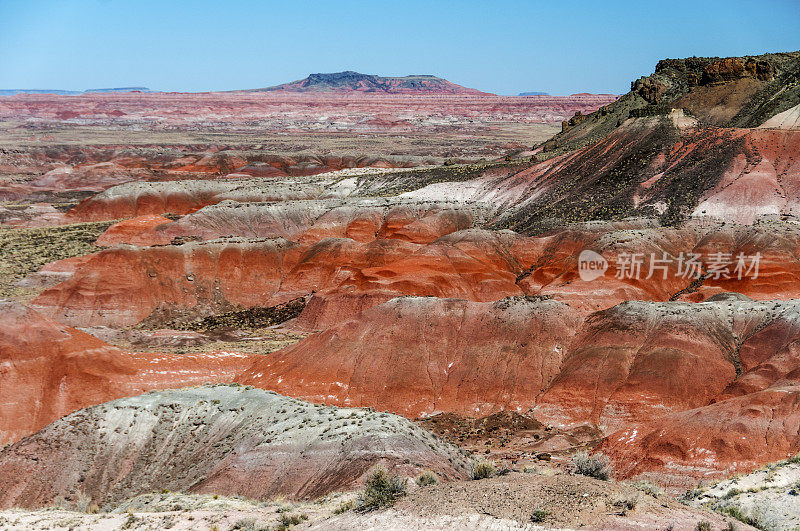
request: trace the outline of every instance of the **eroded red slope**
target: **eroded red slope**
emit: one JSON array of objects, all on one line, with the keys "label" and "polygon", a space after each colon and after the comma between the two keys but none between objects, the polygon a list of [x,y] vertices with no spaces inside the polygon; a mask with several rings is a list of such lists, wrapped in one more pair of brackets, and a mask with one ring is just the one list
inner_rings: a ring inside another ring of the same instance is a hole
[{"label": "eroded red slope", "polygon": [[251,362],[245,355],[224,352],[182,355],[125,352],[89,335],[51,320],[24,306],[12,303],[0,303],[0,385],[4,404],[0,411],[0,444],[16,440],[73,411],[121,397],[137,395],[149,390],[216,382],[230,381]]},{"label": "eroded red slope", "polygon": [[612,457],[620,477],[650,477],[674,487],[685,489],[693,487],[698,479],[712,479],[726,477],[738,472],[748,472],[764,464],[788,458],[800,452],[800,368],[764,390],[693,409],[668,415],[641,426],[632,426],[610,435],[598,449]]},{"label": "eroded red slope", "polygon": [[310,337],[296,346],[282,350],[255,363],[241,378],[241,382],[309,400],[340,405],[369,406],[413,417],[445,411],[473,415],[484,415],[502,408],[525,409],[533,405],[536,397],[558,374],[565,349],[579,321],[578,315],[567,306],[556,301],[510,298],[495,302],[471,302],[455,299],[407,297],[395,299],[365,311],[357,318],[338,327]]}]

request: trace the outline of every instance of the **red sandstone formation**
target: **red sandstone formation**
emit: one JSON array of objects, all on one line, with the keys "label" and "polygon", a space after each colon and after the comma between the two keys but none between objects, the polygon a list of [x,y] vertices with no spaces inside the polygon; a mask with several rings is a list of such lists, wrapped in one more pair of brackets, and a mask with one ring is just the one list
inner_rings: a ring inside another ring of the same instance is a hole
[{"label": "red sandstone formation", "polygon": [[231,380],[250,363],[245,355],[224,352],[178,355],[126,352],[111,346],[94,337],[46,318],[34,311],[14,303],[0,303],[0,383],[4,404],[0,411],[0,445],[32,433],[59,418],[76,410],[120,397],[137,395],[149,390]]}]

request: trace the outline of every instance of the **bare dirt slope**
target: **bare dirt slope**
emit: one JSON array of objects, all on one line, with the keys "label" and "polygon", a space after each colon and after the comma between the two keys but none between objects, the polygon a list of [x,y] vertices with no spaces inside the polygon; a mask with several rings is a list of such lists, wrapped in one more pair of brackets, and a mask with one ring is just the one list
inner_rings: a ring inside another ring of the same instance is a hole
[{"label": "bare dirt slope", "polygon": [[408,477],[429,468],[445,479],[466,477],[468,461],[459,450],[401,417],[367,410],[349,410],[310,404],[258,389],[222,385],[150,393],[95,406],[71,414],[0,452],[0,506],[38,507],[52,504],[56,498],[73,499],[80,492],[100,506],[144,493],[161,490],[238,495],[261,500],[280,495],[296,498],[314,498],[353,486],[373,465],[381,464]]}]

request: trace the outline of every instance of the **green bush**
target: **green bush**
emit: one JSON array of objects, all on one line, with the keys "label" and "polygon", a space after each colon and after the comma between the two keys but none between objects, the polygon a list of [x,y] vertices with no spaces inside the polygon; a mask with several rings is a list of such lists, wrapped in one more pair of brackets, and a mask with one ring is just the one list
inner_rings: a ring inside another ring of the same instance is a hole
[{"label": "green bush", "polygon": [[609,459],[601,453],[591,455],[583,451],[573,455],[572,462],[576,473],[590,477],[606,481],[612,476],[612,470]]},{"label": "green bush", "polygon": [[696,531],[711,531],[712,529],[710,522],[706,520],[704,520],[700,522],[699,521],[695,528]]},{"label": "green bush", "polygon": [[358,497],[355,506],[355,510],[361,512],[366,512],[393,505],[398,499],[406,494],[406,481],[400,478],[396,475],[389,475],[385,469],[378,467],[369,475],[365,481],[365,489]]},{"label": "green bush", "polygon": [[536,509],[531,516],[531,521],[535,523],[539,523],[544,521],[548,516],[550,512],[540,509]]},{"label": "green bush", "polygon": [[438,484],[439,481],[437,476],[434,472],[426,470],[419,475],[415,480],[417,484],[421,487],[431,485]]},{"label": "green bush", "polygon": [[473,464],[473,473],[472,475],[474,480],[479,480],[493,477],[497,471],[495,464],[491,461],[487,460],[475,462]]}]

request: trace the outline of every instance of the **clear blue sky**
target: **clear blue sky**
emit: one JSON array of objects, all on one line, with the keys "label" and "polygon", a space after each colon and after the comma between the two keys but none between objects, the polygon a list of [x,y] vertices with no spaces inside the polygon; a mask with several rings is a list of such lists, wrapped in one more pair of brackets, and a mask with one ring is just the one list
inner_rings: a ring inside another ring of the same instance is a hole
[{"label": "clear blue sky", "polygon": [[464,85],[505,95],[538,90],[558,94],[581,92],[626,92],[632,79],[650,73],[658,60],[667,57],[740,55],[800,49],[800,0],[655,1],[553,2],[500,0],[294,1],[49,0],[0,0],[0,88],[55,88],[76,90],[125,86],[145,86],[159,90],[203,91],[264,87],[305,77],[309,73],[349,70],[386,75],[435,74]]}]

